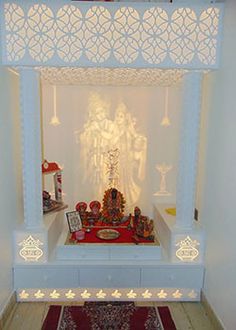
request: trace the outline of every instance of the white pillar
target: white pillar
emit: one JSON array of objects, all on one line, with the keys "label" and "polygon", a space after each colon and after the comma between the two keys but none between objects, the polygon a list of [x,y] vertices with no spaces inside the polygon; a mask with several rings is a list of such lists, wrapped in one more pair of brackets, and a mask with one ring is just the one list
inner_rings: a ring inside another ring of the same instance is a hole
[{"label": "white pillar", "polygon": [[198,156],[199,134],[201,103],[201,93],[202,73],[198,72],[188,72],[183,79],[183,93],[182,116],[182,123],[180,141],[180,146],[177,182],[177,187],[176,206],[177,210],[176,223],[176,227],[184,229],[185,227],[187,229],[192,227],[194,219],[195,199],[197,163]]},{"label": "white pillar", "polygon": [[40,105],[40,76],[38,72],[30,68],[22,68],[20,71],[20,102],[22,131],[22,147],[23,160],[22,158],[23,176],[24,202],[24,220],[26,228],[38,228],[42,226],[43,217],[42,206],[42,188],[41,159],[41,138]]}]

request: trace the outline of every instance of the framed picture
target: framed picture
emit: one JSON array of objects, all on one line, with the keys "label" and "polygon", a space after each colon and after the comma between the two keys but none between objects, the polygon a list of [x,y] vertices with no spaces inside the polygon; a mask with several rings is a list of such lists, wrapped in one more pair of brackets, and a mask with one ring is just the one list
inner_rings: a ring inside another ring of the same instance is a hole
[{"label": "framed picture", "polygon": [[71,211],[73,212],[68,212],[66,213],[69,229],[71,233],[78,231],[82,229],[82,222],[78,211]]}]

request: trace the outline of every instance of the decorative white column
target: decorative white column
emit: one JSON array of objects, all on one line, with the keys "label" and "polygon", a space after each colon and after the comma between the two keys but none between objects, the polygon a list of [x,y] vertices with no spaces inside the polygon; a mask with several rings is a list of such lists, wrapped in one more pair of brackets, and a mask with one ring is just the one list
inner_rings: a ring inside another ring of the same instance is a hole
[{"label": "decorative white column", "polygon": [[176,206],[177,210],[176,221],[176,227],[180,229],[188,229],[192,228],[194,219],[195,199],[197,163],[198,156],[199,134],[201,103],[201,94],[202,72],[188,72],[183,79],[183,93],[182,116],[181,138],[180,142],[179,163],[177,182],[177,189]]},{"label": "decorative white column", "polygon": [[43,214],[42,209],[42,193],[41,154],[41,133],[40,110],[40,77],[38,72],[30,68],[22,68],[20,71],[20,107],[21,111],[22,133],[23,175],[24,203],[24,215],[25,227],[29,229],[42,227]]}]

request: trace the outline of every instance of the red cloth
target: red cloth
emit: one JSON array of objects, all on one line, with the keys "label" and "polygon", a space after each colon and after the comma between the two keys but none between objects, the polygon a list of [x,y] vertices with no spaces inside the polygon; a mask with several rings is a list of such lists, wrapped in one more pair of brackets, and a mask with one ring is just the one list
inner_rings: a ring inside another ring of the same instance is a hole
[{"label": "red cloth", "polygon": [[[134,232],[131,230],[126,229],[128,228],[111,228],[117,230],[120,234],[121,235],[117,238],[112,240],[107,240],[101,239],[96,236],[98,231],[102,229],[105,229],[105,227],[93,227],[91,231],[91,232],[85,234],[85,238],[82,240],[76,242],[81,243],[116,243],[114,244],[121,243],[137,243],[135,242],[142,243],[151,243],[155,242],[153,240],[149,240],[142,238],[138,238],[138,242],[134,237]],[[76,241],[75,234],[76,233],[72,233],[70,239]],[[109,228],[111,227],[106,227]]]}]

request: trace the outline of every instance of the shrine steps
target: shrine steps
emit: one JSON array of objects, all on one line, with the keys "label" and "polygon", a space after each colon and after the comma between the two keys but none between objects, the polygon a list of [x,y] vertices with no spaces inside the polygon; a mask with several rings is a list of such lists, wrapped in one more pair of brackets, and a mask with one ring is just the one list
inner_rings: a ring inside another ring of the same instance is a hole
[{"label": "shrine steps", "polygon": [[14,283],[18,301],[53,301],[57,299],[61,301],[82,301],[86,299],[95,301],[106,300],[130,300],[132,294],[132,300],[137,300],[168,301],[199,301],[205,268],[201,265],[176,264],[170,261],[164,253],[161,245],[146,245],[110,244],[81,244],[65,245],[68,233],[68,228],[64,227],[54,248],[49,252],[47,263],[21,264],[14,265]]},{"label": "shrine steps", "polygon": [[[13,268],[14,275],[14,287],[16,291],[18,301],[54,301],[58,299],[62,301],[99,300],[103,299],[110,300],[135,300],[170,301],[199,301],[204,275],[204,267],[202,263],[189,263],[171,260],[167,245],[163,239],[167,236],[171,237],[168,230],[169,226],[164,221],[157,222],[155,227],[162,236],[158,236],[162,240],[162,244],[137,245],[129,244],[84,244],[66,244],[68,240],[68,226],[63,212],[45,216],[45,242],[48,241],[47,249],[42,250],[44,254],[41,260],[24,263],[20,258]],[[43,240],[42,232],[39,240]]]}]

